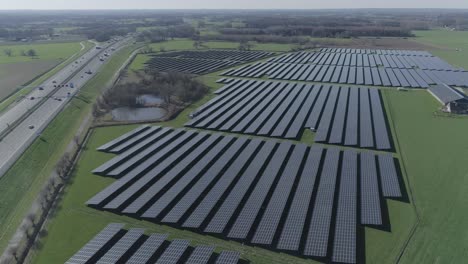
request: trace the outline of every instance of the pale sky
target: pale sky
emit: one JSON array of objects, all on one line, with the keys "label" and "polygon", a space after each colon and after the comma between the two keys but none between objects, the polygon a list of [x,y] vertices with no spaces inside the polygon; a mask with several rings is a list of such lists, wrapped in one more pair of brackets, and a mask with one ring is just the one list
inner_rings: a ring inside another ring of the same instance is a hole
[{"label": "pale sky", "polygon": [[0,10],[9,9],[300,9],[351,8],[468,8],[468,0],[0,0]]}]

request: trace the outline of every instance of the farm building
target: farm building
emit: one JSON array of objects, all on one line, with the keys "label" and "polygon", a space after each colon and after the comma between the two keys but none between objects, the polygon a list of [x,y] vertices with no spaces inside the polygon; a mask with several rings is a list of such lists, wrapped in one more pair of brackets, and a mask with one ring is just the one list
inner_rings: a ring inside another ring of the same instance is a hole
[{"label": "farm building", "polygon": [[440,84],[429,87],[429,91],[438,101],[444,105],[443,110],[450,113],[464,114],[468,114],[468,97],[464,94],[456,89],[449,86],[445,84]]}]

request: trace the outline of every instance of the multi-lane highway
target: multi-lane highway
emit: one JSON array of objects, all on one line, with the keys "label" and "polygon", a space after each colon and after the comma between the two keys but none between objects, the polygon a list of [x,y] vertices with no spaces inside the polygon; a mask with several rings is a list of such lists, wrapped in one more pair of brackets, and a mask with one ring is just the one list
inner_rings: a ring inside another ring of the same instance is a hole
[{"label": "multi-lane highway", "polygon": [[35,89],[19,102],[0,115],[0,178],[7,171],[34,140],[39,136],[41,132],[65,106],[69,101],[96,73],[114,53],[129,43],[131,38],[125,38],[118,41],[106,44],[99,49],[93,48],[81,57],[68,65],[56,74]]}]

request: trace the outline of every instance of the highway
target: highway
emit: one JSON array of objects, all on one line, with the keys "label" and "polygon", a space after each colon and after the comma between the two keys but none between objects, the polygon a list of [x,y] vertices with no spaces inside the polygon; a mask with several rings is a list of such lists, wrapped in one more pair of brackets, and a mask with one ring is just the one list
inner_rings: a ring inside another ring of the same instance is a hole
[{"label": "highway", "polygon": [[[132,38],[125,38],[118,41],[103,45],[101,49],[93,48],[80,58],[66,66],[60,71],[35,89],[19,102],[10,108],[0,116],[0,176],[1,178],[27,148],[34,141],[53,119],[66,105],[71,99],[99,70],[110,58],[117,51],[129,43]],[[105,52],[109,56],[104,56]],[[73,88],[69,86],[73,83]],[[105,59],[102,62],[100,58]]]}]

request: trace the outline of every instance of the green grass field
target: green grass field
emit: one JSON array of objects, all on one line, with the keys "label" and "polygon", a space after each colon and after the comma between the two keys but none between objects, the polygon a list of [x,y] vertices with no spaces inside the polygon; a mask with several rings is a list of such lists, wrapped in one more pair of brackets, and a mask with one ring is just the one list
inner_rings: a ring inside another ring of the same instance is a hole
[{"label": "green grass field", "polygon": [[45,181],[50,175],[54,168],[56,163],[72,140],[83,118],[88,115],[91,110],[92,103],[99,94],[101,90],[108,81],[126,60],[135,47],[131,46],[119,51],[93,79],[82,89],[77,97],[73,99],[65,109],[56,117],[42,134],[40,139],[36,140],[13,166],[0,180],[0,251],[3,251],[22,219],[27,213]]},{"label": "green grass field", "polygon": [[468,70],[468,31],[454,31],[454,32],[446,30],[432,30],[430,31],[415,31],[416,36],[418,37],[413,40],[421,43],[426,44],[428,43],[434,45],[434,48],[430,50],[433,54],[442,58],[450,63],[455,66],[463,67]]},{"label": "green grass field", "polygon": [[[9,63],[31,61],[31,57],[21,56],[21,50],[26,52],[30,49],[36,50],[38,56],[33,60],[44,60],[65,59],[69,57],[73,54],[77,52],[81,49],[81,45],[77,42],[71,42],[67,43],[59,43],[37,44],[28,44],[6,45],[0,45],[0,63]],[[4,49],[11,49],[13,52],[13,56],[9,57],[4,53]]]}]

